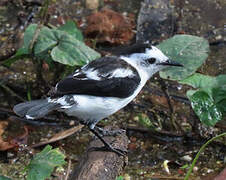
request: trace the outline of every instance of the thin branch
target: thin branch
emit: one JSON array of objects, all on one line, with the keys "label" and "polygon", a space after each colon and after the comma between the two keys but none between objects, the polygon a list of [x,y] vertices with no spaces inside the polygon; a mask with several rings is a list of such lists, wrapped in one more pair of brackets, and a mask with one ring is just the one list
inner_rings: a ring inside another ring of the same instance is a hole
[{"label": "thin branch", "polygon": [[69,129],[62,131],[54,135],[54,136],[47,140],[30,146],[32,148],[38,147],[43,145],[58,141],[63,139],[67,137],[72,135],[73,134],[77,132],[85,126],[83,125],[79,125],[74,127],[73,127]]},{"label": "thin branch", "polygon": [[67,171],[66,175],[64,179],[64,180],[68,180],[70,174],[71,164],[71,159],[69,159]]},{"label": "thin branch", "polygon": [[5,85],[1,83],[0,82],[0,87],[2,87],[2,88],[13,96],[14,96],[20,100],[21,101],[25,102],[26,100],[20,96],[8,87]]},{"label": "thin branch", "polygon": [[47,18],[48,12],[48,7],[50,3],[50,0],[45,0],[44,4],[40,12],[41,21],[39,22],[34,34],[34,35],[29,45],[29,51],[33,53],[33,50],[35,42],[36,42],[41,31],[41,29],[43,26]]}]

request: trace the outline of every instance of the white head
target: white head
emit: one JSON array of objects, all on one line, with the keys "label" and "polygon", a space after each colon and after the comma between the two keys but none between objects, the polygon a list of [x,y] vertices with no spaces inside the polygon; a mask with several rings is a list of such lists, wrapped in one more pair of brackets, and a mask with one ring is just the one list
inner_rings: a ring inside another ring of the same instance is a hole
[{"label": "white head", "polygon": [[154,74],[159,71],[163,69],[168,66],[182,66],[182,65],[169,59],[167,56],[163,54],[161,50],[160,50],[156,47],[149,44],[136,44],[132,46],[132,47],[128,52],[128,54],[125,53],[125,56],[124,53],[121,57],[126,59],[129,63],[129,61],[143,71],[145,71],[147,74],[149,78]]}]

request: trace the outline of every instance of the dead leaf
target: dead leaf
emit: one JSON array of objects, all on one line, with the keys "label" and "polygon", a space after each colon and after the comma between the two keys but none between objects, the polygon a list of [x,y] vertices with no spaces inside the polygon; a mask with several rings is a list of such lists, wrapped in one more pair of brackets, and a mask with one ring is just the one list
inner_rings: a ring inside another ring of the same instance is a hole
[{"label": "dead leaf", "polygon": [[43,145],[58,141],[67,137],[73,134],[78,131],[84,127],[84,125],[80,125],[73,127],[64,131],[62,131],[56,134],[52,137],[49,139],[33,145],[30,147],[33,148],[38,147]]},{"label": "dead leaf", "polygon": [[3,134],[5,129],[8,125],[8,122],[6,121],[0,121],[0,151],[4,151],[17,147],[21,144],[26,144],[27,142],[28,130],[26,126],[24,127],[25,131],[23,134],[18,136],[14,138],[11,137],[6,141],[3,140],[2,135]]},{"label": "dead leaf", "polygon": [[134,26],[131,19],[133,17],[128,18],[112,10],[105,8],[100,11],[95,13],[94,13],[87,18],[87,26],[85,32],[86,37],[90,38],[95,39],[96,42],[102,43],[107,42],[113,44],[123,44],[127,43],[133,38],[134,34],[133,30]]},{"label": "dead leaf", "polygon": [[19,146],[21,144],[27,144],[28,136],[29,128],[26,126],[24,126],[24,133],[16,137],[15,137],[12,139],[10,141],[11,144],[15,144],[15,146]]},{"label": "dead leaf", "polygon": [[9,142],[3,140],[2,135],[4,133],[5,129],[8,125],[8,122],[6,121],[0,121],[0,151],[4,151],[12,148],[16,146],[14,145]]}]

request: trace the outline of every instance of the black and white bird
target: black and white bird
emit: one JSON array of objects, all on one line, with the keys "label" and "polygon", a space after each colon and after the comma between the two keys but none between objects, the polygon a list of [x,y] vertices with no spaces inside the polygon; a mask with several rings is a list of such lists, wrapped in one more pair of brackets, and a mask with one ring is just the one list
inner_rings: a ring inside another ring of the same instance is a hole
[{"label": "black and white bird", "polygon": [[157,48],[146,43],[142,44],[135,44],[123,50],[120,55],[99,58],[84,66],[57,83],[54,90],[53,95],[45,99],[31,101],[19,104],[14,107],[14,112],[21,117],[24,117],[31,120],[34,119],[38,119],[43,117],[53,110],[62,111],[68,115],[77,117],[81,123],[86,124],[89,128],[104,144],[106,148],[119,154],[123,154],[119,150],[112,148],[111,145],[105,142],[94,126],[101,120],[111,115],[127,105],[129,103],[135,98],[152,75],[168,66],[182,66],[181,64],[172,61]]}]

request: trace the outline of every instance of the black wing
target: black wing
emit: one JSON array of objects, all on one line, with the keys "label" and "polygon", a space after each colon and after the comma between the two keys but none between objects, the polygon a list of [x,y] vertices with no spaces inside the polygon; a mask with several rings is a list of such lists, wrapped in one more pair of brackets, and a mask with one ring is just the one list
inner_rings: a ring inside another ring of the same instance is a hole
[{"label": "black wing", "polygon": [[73,74],[60,81],[56,86],[54,96],[61,96],[67,94],[78,94],[98,96],[111,97],[115,97],[124,98],[130,96],[136,89],[140,82],[140,78],[135,68],[123,60],[116,57],[104,57],[93,61],[82,68],[82,69],[78,70]]}]

